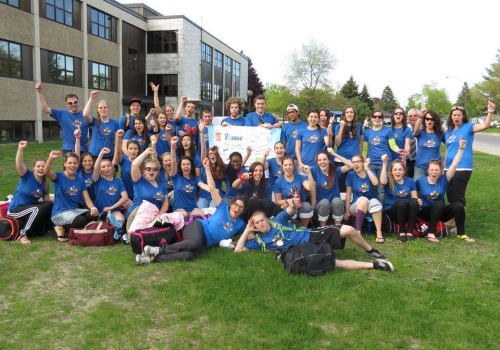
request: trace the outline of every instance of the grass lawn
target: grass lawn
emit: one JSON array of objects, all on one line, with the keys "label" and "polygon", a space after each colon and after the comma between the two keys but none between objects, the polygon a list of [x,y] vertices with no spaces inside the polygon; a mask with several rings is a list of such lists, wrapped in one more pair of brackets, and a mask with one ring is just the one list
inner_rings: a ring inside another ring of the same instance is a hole
[{"label": "grass lawn", "polygon": [[[376,245],[395,264],[396,272],[337,270],[318,278],[288,275],[272,254],[265,254],[259,251],[237,254],[222,248],[210,249],[194,261],[134,266],[131,248],[121,244],[105,247],[77,247],[45,237],[34,240],[30,246],[0,241],[0,349],[313,349],[498,349],[500,320],[500,247],[497,224],[500,218],[500,158],[475,152],[475,167],[467,194],[468,204],[466,228],[469,235],[477,239],[477,244],[467,244],[451,236],[434,245],[421,240],[401,245],[393,234],[384,245]],[[13,192],[18,179],[14,165],[15,145],[0,146],[0,197]],[[60,143],[29,145],[25,156],[27,165],[38,156],[47,157],[51,148],[60,149]],[[371,261],[361,249],[348,242],[345,250],[337,252],[337,258]],[[366,236],[367,241],[375,246],[374,236]]]},{"label": "grass lawn", "polygon": [[485,130],[482,132],[489,133],[500,133],[500,128],[489,128]]}]

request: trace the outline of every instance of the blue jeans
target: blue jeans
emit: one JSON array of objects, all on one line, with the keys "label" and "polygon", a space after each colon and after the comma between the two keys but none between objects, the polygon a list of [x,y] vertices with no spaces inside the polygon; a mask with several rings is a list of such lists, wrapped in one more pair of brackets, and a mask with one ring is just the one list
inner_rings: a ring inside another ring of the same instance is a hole
[{"label": "blue jeans", "polygon": [[380,202],[384,207],[385,205],[385,191],[384,186],[380,184],[380,175],[382,167],[382,164],[376,164],[370,163],[369,167],[374,173],[379,181],[379,183],[376,189],[376,197]]},{"label": "blue jeans", "polygon": [[215,202],[214,204],[213,200],[212,200],[205,198],[200,197],[197,202],[197,204],[198,208],[203,209],[201,208],[216,207]]}]

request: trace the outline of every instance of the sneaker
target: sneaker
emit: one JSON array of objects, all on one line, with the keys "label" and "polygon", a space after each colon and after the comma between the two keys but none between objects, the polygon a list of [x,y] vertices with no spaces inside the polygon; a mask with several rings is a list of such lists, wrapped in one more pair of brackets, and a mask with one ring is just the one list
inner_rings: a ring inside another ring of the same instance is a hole
[{"label": "sneaker", "polygon": [[159,247],[155,247],[147,245],[144,248],[144,255],[149,256],[153,255],[155,256],[159,254]]},{"label": "sneaker", "polygon": [[372,248],[372,251],[366,251],[366,254],[371,257],[380,260],[387,260],[387,257],[386,257],[379,252],[379,251],[374,248]]},{"label": "sneaker", "polygon": [[128,235],[129,234],[125,233],[121,236],[121,240],[124,245],[126,245],[130,244],[129,237],[128,239]]},{"label": "sneaker", "polygon": [[390,262],[386,260],[377,260],[374,264],[374,268],[378,269],[382,271],[388,271],[393,272],[394,270],[393,264]]},{"label": "sneaker", "polygon": [[151,263],[151,259],[150,256],[142,255],[140,255],[138,254],[135,259],[136,266],[137,265],[145,264],[149,264]]}]

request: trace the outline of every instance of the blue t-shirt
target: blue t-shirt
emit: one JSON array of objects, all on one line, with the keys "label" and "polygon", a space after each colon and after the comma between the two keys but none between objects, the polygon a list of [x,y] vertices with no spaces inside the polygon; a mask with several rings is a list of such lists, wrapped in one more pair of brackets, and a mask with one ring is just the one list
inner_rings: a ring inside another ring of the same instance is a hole
[{"label": "blue t-shirt", "polygon": [[178,172],[173,178],[174,190],[174,211],[179,209],[183,209],[190,212],[197,208],[196,200],[197,188],[197,183],[202,182],[201,179],[195,176],[188,179]]},{"label": "blue t-shirt", "polygon": [[[405,145],[406,139],[410,139],[411,140],[413,136],[413,134],[410,127],[406,127],[406,128],[403,132],[403,127],[399,128],[394,128],[393,130],[394,138],[398,147],[401,149],[405,149]],[[392,154],[392,160],[397,159],[402,160],[401,156],[397,153],[391,150]]]},{"label": "blue t-shirt", "polygon": [[[359,141],[363,134],[362,127],[360,123],[356,123],[357,134],[354,138],[352,131],[352,126],[344,126],[348,128],[349,136],[346,138],[342,137],[341,144],[337,148],[336,153],[341,156],[345,158],[350,160],[354,155],[360,155]],[[340,131],[340,125],[338,124],[335,128],[335,135],[338,135]]]},{"label": "blue t-shirt", "polygon": [[321,170],[318,165],[314,165],[310,170],[312,176],[316,183],[316,201],[318,202],[323,199],[327,199],[331,202],[335,197],[340,197],[339,182],[342,172],[341,173],[342,166],[337,166],[333,186],[334,187],[328,188],[327,185],[328,176],[324,174]]},{"label": "blue t-shirt", "polygon": [[122,156],[122,161],[120,162],[121,172],[121,178],[125,187],[126,190],[129,197],[129,199],[133,200],[134,198],[134,185],[131,176],[131,165],[132,163],[128,157],[124,153]]},{"label": "blue t-shirt", "polygon": [[418,146],[417,155],[415,163],[416,167],[424,169],[427,169],[429,161],[435,159],[441,161],[442,159],[440,152],[440,146],[441,142],[445,143],[444,133],[438,136],[434,133],[428,133],[422,129],[417,137],[418,141],[417,144]]},{"label": "blue t-shirt", "polygon": [[296,159],[295,148],[296,140],[299,130],[307,128],[307,123],[299,119],[299,122],[295,124],[289,122],[284,125],[281,129],[281,135],[280,140],[285,142],[286,148],[286,154]]},{"label": "blue t-shirt", "polygon": [[283,199],[291,199],[300,195],[301,201],[305,201],[307,196],[305,190],[303,186],[303,182],[308,180],[306,176],[298,174],[294,174],[294,179],[290,182],[283,176],[277,179],[274,188],[274,193],[280,193]]},{"label": "blue t-shirt", "polygon": [[169,193],[174,190],[173,180],[172,176],[168,176],[168,178],[166,177],[166,173],[164,168],[162,166],[160,169],[160,182],[162,182],[166,187]]},{"label": "blue t-shirt", "polygon": [[467,143],[462,159],[457,168],[457,170],[473,170],[473,149],[474,133],[473,129],[475,124],[476,123],[468,122],[463,124],[455,130],[451,129],[447,130],[445,134],[447,148],[445,169],[447,170],[450,166],[460,147],[459,142],[461,136]]},{"label": "blue t-shirt", "polygon": [[83,116],[83,111],[78,111],[80,112],[74,114],[67,110],[63,110],[51,109],[51,117],[59,122],[62,131],[62,135],[63,141],[62,146],[63,150],[75,150],[75,143],[76,139],[74,133],[78,126],[80,127],[81,133],[80,143],[81,151],[85,151],[88,138],[88,131],[89,125]]},{"label": "blue t-shirt", "polygon": [[[226,188],[226,192],[224,198],[229,199],[233,199],[235,196],[240,195],[246,195],[246,193],[243,188],[239,190],[234,189],[232,186],[232,182],[229,181],[229,176],[227,172],[226,171],[224,182],[225,180]],[[249,172],[246,169],[241,169],[243,170],[238,173],[238,175]],[[235,181],[237,178],[236,176]]]},{"label": "blue t-shirt", "polygon": [[221,124],[223,124],[225,122],[226,122],[233,126],[245,126],[246,118],[239,116],[238,118],[234,119],[233,119],[230,117],[228,117],[222,120]]},{"label": "blue t-shirt", "polygon": [[262,124],[261,119],[261,117],[264,122],[264,123],[268,123],[272,125],[276,124],[278,122],[276,118],[271,114],[266,112],[262,115],[262,117],[257,114],[256,112],[252,112],[252,113],[247,114],[245,118],[245,126],[258,126]]},{"label": "blue t-shirt", "polygon": [[269,178],[267,184],[267,186],[271,192],[273,191],[275,182],[283,175],[281,165],[278,163],[277,158],[272,158],[268,160],[267,159],[268,166]]},{"label": "blue t-shirt", "polygon": [[384,185],[386,196],[386,209],[390,209],[397,201],[402,200],[408,203],[411,196],[411,191],[416,191],[416,185],[413,179],[408,177],[404,177],[403,185],[395,182],[395,188],[391,190],[389,180],[385,186]]},{"label": "blue t-shirt", "polygon": [[83,177],[75,176],[74,180],[69,179],[63,172],[56,172],[56,179],[53,180],[54,193],[55,197],[54,204],[52,211],[52,216],[67,210],[80,208],[80,206],[85,204],[85,202],[82,193],[87,190]]},{"label": "blue t-shirt", "polygon": [[346,179],[346,186],[353,188],[352,189],[352,199],[351,203],[353,203],[361,197],[365,197],[368,199],[374,198],[374,187],[367,173],[363,179],[353,170],[348,172]]},{"label": "blue t-shirt", "polygon": [[[135,119],[136,118],[129,114],[122,116],[119,120],[119,129],[123,130],[126,132],[133,129],[135,120]],[[128,127],[127,124],[127,115],[129,116],[129,120],[130,120]]]},{"label": "blue t-shirt", "polygon": [[[121,198],[121,193],[126,191],[123,183],[121,179],[115,177],[110,181],[102,177],[101,177],[94,183],[95,190],[99,195],[95,198],[94,204],[100,213],[102,213],[105,207],[110,207],[117,203]],[[120,210],[118,208],[114,210]]]},{"label": "blue t-shirt", "polygon": [[[157,133],[158,140],[156,144],[156,149],[158,157],[159,156],[166,152],[170,152],[171,150],[171,146],[166,136],[166,131],[162,128],[158,134]],[[171,132],[171,134],[173,130],[172,128]],[[172,133],[171,136],[173,136]]]},{"label": "blue t-shirt", "polygon": [[93,175],[93,171],[90,173],[85,172],[83,168],[84,167],[79,166],[76,173],[78,176],[82,177],[85,183],[89,196],[92,200],[94,200],[96,196],[96,192],[94,186]]},{"label": "blue t-shirt", "polygon": [[[189,125],[189,127],[195,127],[195,129],[198,125],[198,121],[195,119],[187,118],[184,116],[182,116],[179,122],[174,124],[175,130],[176,135],[180,135],[179,131],[186,133],[185,125]],[[198,137],[198,130],[193,137],[193,140],[197,143],[199,138]],[[183,137],[179,136],[180,140]]]},{"label": "blue t-shirt", "polygon": [[[218,180],[214,179],[214,180],[216,187],[219,191],[221,198],[225,195],[222,191],[223,180]],[[199,194],[201,198],[212,200],[212,198],[211,193],[204,190],[200,188],[200,192]],[[201,169],[203,183],[207,183],[206,169],[203,166]]]},{"label": "blue t-shirt", "polygon": [[207,248],[220,243],[221,240],[228,239],[235,235],[244,231],[245,225],[242,219],[238,217],[235,221],[231,220],[229,212],[229,206],[222,200],[217,207],[215,213],[209,218],[204,220],[200,220],[204,230],[204,234],[206,238]]},{"label": "blue t-shirt", "polygon": [[93,156],[97,157],[102,149],[106,147],[110,149],[111,152],[105,155],[106,158],[112,158],[114,154],[115,142],[115,132],[120,129],[117,121],[111,118],[107,123],[101,122],[97,128],[97,119],[93,117],[92,130],[92,136],[91,143],[89,147],[89,151]]},{"label": "blue t-shirt", "polygon": [[371,128],[365,130],[363,137],[364,141],[368,142],[369,146],[368,155],[372,164],[382,165],[382,161],[381,159],[382,155],[387,154],[389,159],[388,160],[389,165],[392,160],[392,152],[389,145],[389,140],[394,139],[394,135],[391,128],[386,126],[382,126],[381,130],[375,131]]},{"label": "blue t-shirt", "polygon": [[42,182],[40,183],[37,181],[34,174],[31,170],[27,169],[25,174],[21,177],[18,183],[12,200],[9,204],[8,209],[9,211],[18,208],[18,207],[30,205],[38,203],[40,198],[42,198],[46,194],[45,187],[45,177],[42,178]]},{"label": "blue t-shirt", "polygon": [[312,166],[316,164],[315,159],[316,155],[321,151],[326,150],[326,145],[324,141],[324,137],[327,136],[327,132],[323,127],[320,134],[319,129],[314,130],[310,130],[306,127],[307,128],[300,129],[297,135],[296,141],[301,141],[301,153],[302,163],[306,165]]},{"label": "blue t-shirt", "polygon": [[132,203],[127,212],[126,217],[128,218],[129,216],[135,208],[141,205],[143,200],[145,200],[155,205],[159,209],[160,209],[168,193],[167,189],[163,183],[157,182],[157,187],[153,186],[150,182],[143,177],[142,177],[136,182],[134,182],[134,190],[135,196]]},{"label": "blue t-shirt", "polygon": [[[282,240],[283,244],[282,249],[284,251],[289,247],[310,241],[310,229],[305,229],[300,231],[283,231],[283,235],[285,239]],[[276,242],[282,238],[280,230],[272,227],[266,234],[260,234],[261,239],[265,244],[267,249],[275,251],[277,250]],[[293,225],[289,221],[292,217],[284,210],[275,217],[274,221],[284,226],[293,228]],[[245,248],[249,250],[263,249],[255,238],[245,243]]]},{"label": "blue t-shirt", "polygon": [[138,135],[138,134],[133,135],[133,130],[128,130],[125,134],[123,138],[123,140],[127,140],[131,139],[133,140],[137,140],[142,151],[144,151],[148,146],[142,135]]},{"label": "blue t-shirt", "polygon": [[448,180],[446,174],[441,175],[436,183],[432,185],[428,182],[428,178],[427,176],[419,178],[416,183],[417,190],[419,191],[420,197],[422,201],[422,207],[426,207],[438,201],[442,201],[444,204],[444,195],[448,184]]}]

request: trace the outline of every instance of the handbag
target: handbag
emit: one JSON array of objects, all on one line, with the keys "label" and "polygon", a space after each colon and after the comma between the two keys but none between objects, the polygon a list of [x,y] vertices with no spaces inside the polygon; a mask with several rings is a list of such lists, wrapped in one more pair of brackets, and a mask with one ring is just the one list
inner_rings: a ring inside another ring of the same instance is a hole
[{"label": "handbag", "polygon": [[102,221],[95,221],[89,223],[83,228],[71,228],[69,231],[69,239],[70,243],[74,245],[89,246],[100,246],[111,245],[115,244],[114,233],[115,227],[110,223]]},{"label": "handbag", "polygon": [[132,250],[135,254],[142,254],[146,245],[152,246],[156,247],[165,245],[169,245],[177,242],[179,233],[175,229],[175,228],[172,224],[168,224],[164,227],[150,227],[138,230],[130,233],[130,242]]}]

